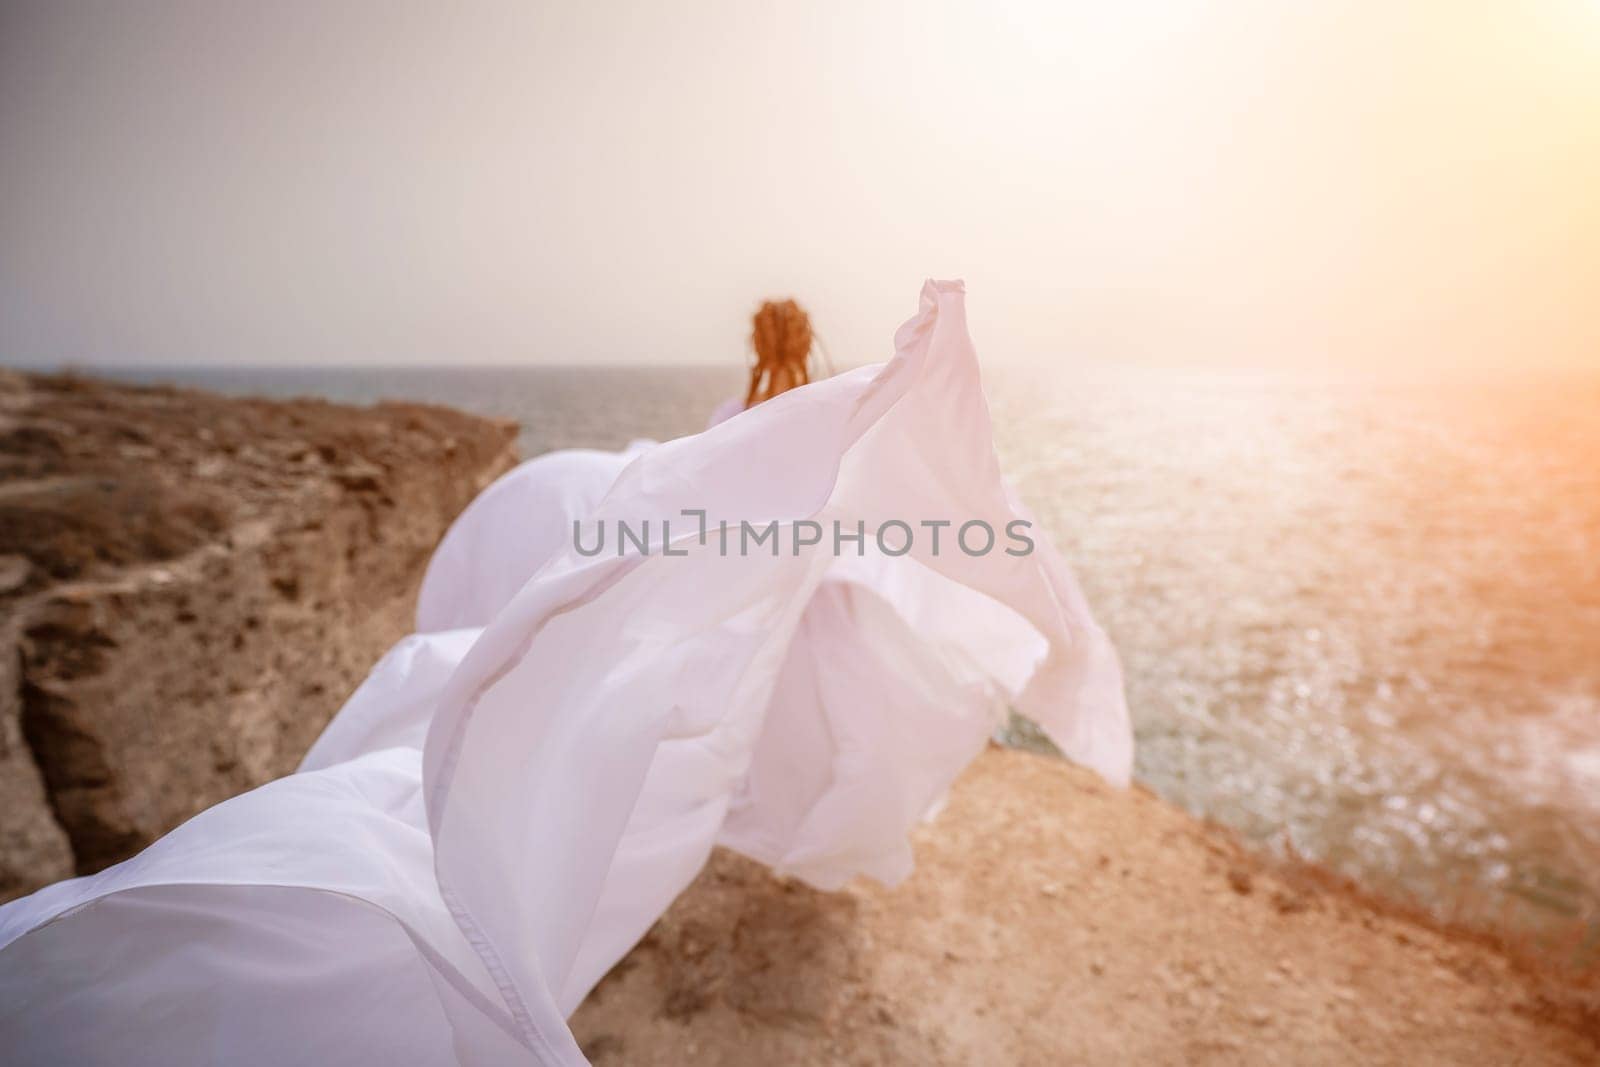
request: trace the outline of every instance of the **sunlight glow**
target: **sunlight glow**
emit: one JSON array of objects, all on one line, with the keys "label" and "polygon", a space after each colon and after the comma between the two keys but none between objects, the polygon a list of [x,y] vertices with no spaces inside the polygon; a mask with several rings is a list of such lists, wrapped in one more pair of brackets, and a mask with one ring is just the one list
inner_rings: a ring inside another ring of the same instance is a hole
[{"label": "sunlight glow", "polygon": [[1404,366],[1416,371],[1586,365],[1600,357],[1600,146],[1599,0],[1526,3],[1287,4],[1274,0],[1032,3],[993,12],[962,3],[836,2],[792,8],[713,0],[686,12],[646,3],[516,8],[494,23],[430,16],[383,23],[308,6],[245,21],[204,5],[86,16],[63,4],[0,40],[8,91],[0,96],[0,348],[25,360],[436,360],[451,352],[479,361],[719,360],[760,296],[791,292],[811,302],[842,361],[876,358],[908,280],[965,275],[995,358],[1267,367]]}]

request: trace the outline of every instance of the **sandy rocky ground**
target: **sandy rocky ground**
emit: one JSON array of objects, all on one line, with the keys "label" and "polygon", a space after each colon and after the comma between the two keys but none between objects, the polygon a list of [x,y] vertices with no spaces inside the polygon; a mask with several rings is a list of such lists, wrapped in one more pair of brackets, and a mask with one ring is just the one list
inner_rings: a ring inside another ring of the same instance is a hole
[{"label": "sandy rocky ground", "polygon": [[[911,1064],[1234,1063],[1600,1064],[1600,992],[1514,961],[1488,943],[1411,919],[1308,872],[1267,864],[1142,790],[1117,791],[1059,760],[992,748],[962,777],[939,820],[917,831],[917,871],[892,891],[866,882],[823,895],[723,852],[573,1017],[574,1030],[596,1064]],[[0,899],[119,860],[201,808],[292,769],[306,746],[386,647],[408,630],[414,592],[430,549],[465,502],[513,460],[514,427],[422,405],[345,408],[314,401],[229,400],[189,391],[121,387],[0,372]]]},{"label": "sandy rocky ground", "polygon": [[1600,1000],[1569,984],[1531,974],[1485,944],[1386,912],[1323,880],[1269,868],[1211,829],[1141,789],[1113,790],[1089,772],[1034,754],[991,748],[959,779],[947,809],[916,833],[916,873],[894,890],[860,880],[841,894],[821,894],[721,852],[647,937],[598,987],[572,1020],[581,1043],[596,1064],[1104,1064],[1600,1064]]}]

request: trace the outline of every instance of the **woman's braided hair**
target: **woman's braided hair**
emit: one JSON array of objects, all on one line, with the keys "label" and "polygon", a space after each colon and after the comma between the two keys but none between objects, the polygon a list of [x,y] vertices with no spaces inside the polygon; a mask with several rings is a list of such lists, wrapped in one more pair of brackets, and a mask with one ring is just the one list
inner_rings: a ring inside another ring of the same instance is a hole
[{"label": "woman's braided hair", "polygon": [[809,381],[808,360],[812,346],[812,333],[808,314],[793,300],[764,302],[753,318],[752,341],[756,356],[745,404],[747,408]]}]

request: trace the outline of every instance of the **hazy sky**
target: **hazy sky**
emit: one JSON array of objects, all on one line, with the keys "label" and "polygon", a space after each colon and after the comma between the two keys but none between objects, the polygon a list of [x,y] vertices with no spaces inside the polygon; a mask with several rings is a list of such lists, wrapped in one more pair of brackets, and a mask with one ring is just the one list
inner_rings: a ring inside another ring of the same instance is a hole
[{"label": "hazy sky", "polygon": [[738,361],[750,311],[767,294],[799,297],[842,363],[883,358],[925,275],[966,277],[979,349],[987,359],[1471,371],[1600,365],[1600,0],[1171,0],[1021,3],[754,2],[438,4],[0,2],[0,363]]}]

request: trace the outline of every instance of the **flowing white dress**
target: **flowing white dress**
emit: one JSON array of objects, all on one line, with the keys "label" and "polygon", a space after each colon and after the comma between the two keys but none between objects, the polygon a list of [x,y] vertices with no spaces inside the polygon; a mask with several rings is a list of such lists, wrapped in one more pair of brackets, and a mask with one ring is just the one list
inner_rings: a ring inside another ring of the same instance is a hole
[{"label": "flowing white dress", "polygon": [[[123,865],[57,884],[0,909],[0,1050],[16,1064],[565,1064],[584,1060],[564,1020],[694,877],[718,843],[826,889],[862,873],[892,884],[912,870],[908,836],[1012,707],[1035,719],[1067,755],[1120,784],[1130,774],[1131,740],[1116,659],[1063,562],[1036,527],[1031,554],[967,554],[952,541],[961,524],[981,519],[997,532],[1029,516],[999,476],[960,283],[928,283],[889,360],[785,393],[691,437],[614,452],[563,451],[529,461],[493,485],[458,520],[432,559],[419,600],[418,629],[381,660],[292,775],[204,811]],[[651,524],[650,551],[578,551],[616,520]],[[719,520],[778,525],[777,549],[720,550]],[[899,531],[880,547],[871,532],[897,520],[915,533],[905,555]],[[826,531],[819,544],[792,549],[807,521]],[[866,538],[833,543],[833,522]],[[950,521],[935,553],[928,522]]]}]

